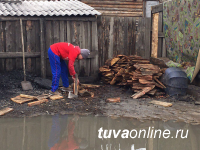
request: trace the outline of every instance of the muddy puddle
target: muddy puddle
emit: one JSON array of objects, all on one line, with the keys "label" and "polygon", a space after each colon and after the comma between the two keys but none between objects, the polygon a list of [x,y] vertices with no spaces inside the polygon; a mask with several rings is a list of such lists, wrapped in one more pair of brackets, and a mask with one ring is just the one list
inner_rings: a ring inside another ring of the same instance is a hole
[{"label": "muddy puddle", "polygon": [[130,118],[116,117],[91,116],[57,115],[49,116],[46,115],[28,118],[29,117],[21,118],[0,118],[0,149],[3,150],[68,150],[77,149],[98,150],[170,150],[200,150],[200,126],[196,125],[187,124],[180,122],[169,121],[165,122],[161,121],[157,121],[143,120],[142,122],[138,120]]}]

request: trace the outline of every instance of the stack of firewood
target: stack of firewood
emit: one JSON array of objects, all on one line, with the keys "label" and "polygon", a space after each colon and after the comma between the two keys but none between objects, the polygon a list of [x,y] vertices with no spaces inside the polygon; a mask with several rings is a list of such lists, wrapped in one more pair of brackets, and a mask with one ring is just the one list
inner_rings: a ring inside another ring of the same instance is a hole
[{"label": "stack of firewood", "polygon": [[107,60],[104,66],[100,67],[99,70],[102,76],[102,78],[103,82],[112,85],[117,84],[115,85],[131,86],[132,90],[137,93],[135,93],[132,97],[134,98],[138,98],[142,96],[147,93],[153,95],[155,95],[157,91],[156,87],[164,89],[165,87],[158,79],[163,73],[164,70],[160,69],[157,65],[150,64],[149,60],[144,59],[141,57],[136,55],[132,56],[118,55],[118,56],[112,59]]}]

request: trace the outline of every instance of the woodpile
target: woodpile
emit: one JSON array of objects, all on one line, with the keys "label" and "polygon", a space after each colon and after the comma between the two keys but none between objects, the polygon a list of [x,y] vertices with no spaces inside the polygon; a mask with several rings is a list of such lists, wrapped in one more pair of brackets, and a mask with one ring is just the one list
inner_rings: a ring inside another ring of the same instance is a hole
[{"label": "woodpile", "polygon": [[158,80],[161,75],[163,74],[163,70],[161,69],[156,65],[150,64],[150,61],[139,56],[134,55],[128,56],[123,55],[119,55],[114,58],[110,59],[108,59],[105,63],[105,65],[99,68],[100,73],[102,77],[101,78],[104,83],[114,85],[129,86],[132,88],[133,92],[137,92],[131,97],[135,98],[139,98],[147,93],[151,95],[153,95],[160,94],[155,87],[162,89],[166,87]]}]

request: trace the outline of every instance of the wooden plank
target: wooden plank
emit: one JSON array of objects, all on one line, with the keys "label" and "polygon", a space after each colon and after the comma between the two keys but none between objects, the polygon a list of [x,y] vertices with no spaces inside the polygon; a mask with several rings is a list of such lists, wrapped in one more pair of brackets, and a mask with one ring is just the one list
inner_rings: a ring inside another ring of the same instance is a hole
[{"label": "wooden plank", "polygon": [[128,46],[128,49],[127,47],[128,51],[128,54],[131,55],[134,50],[134,47],[132,46],[134,39],[132,37],[133,32],[134,33],[133,29],[134,31],[133,24],[133,20],[132,22],[133,18],[128,18],[128,44],[127,42]]},{"label": "wooden plank", "polygon": [[145,18],[145,40],[144,38],[145,42],[145,46],[144,44],[145,48],[145,57],[143,58],[147,59],[150,59],[150,53],[151,47],[150,46],[151,32],[151,18]]},{"label": "wooden plank", "polygon": [[162,16],[163,18],[162,13],[162,12],[159,13],[158,26],[158,57],[162,57],[162,49],[163,45],[162,47],[163,42],[163,38],[159,38],[159,36],[162,32],[163,33],[162,37],[163,35],[164,37],[164,33],[161,31],[163,31],[163,21]]},{"label": "wooden plank", "polygon": [[[92,22],[92,50],[97,50],[98,52],[98,39],[97,36],[98,38],[97,31],[97,22]],[[93,70],[91,70],[94,74],[98,74],[98,70],[99,66],[98,61],[98,56],[94,57],[94,63],[92,64],[93,68],[90,68]]]},{"label": "wooden plank", "polygon": [[35,99],[36,99],[36,96],[29,95],[21,94],[20,93],[20,97],[24,98]]},{"label": "wooden plank", "polygon": [[[23,53],[21,52],[0,52],[0,58],[19,58],[23,57]],[[42,53],[38,52],[34,52],[28,53],[30,52],[25,52],[25,57],[28,58],[40,57],[40,54]]]},{"label": "wooden plank", "polygon": [[[32,34],[35,34],[35,52],[37,52],[41,53],[40,48],[40,22],[41,21],[37,20],[35,22],[35,33]],[[37,57],[36,58],[36,70],[35,68],[36,73],[34,73],[38,76],[42,75],[41,74],[41,66],[40,68],[41,64],[41,59]],[[48,46],[46,41],[48,37],[46,35],[45,38],[45,49],[48,50],[49,44]],[[50,32],[52,31],[47,31]],[[46,25],[46,23],[44,24]],[[46,26],[44,27],[46,28]],[[47,69],[48,71],[48,68]]]},{"label": "wooden plank", "polygon": [[44,20],[42,19],[40,19],[40,42],[41,56],[41,76],[44,78],[46,78],[46,57],[44,43]]},{"label": "wooden plank", "polygon": [[[7,21],[6,24],[6,34],[5,32],[6,36],[6,52],[13,52],[13,46],[12,41],[13,37],[12,39],[13,35],[12,28],[12,22],[11,21]],[[13,60],[11,59],[6,59],[6,71],[10,71],[13,70]]]},{"label": "wooden plank", "polygon": [[165,38],[163,38],[163,42],[162,53],[162,57],[166,57],[167,56],[166,52],[167,54],[166,49],[166,47]]},{"label": "wooden plank", "polygon": [[[27,40],[25,50],[26,48],[26,52],[28,52],[28,53],[32,51],[31,46],[31,37],[32,23],[31,21],[27,20],[26,23],[26,38]],[[31,64],[31,58],[26,58],[26,71],[31,72],[32,71]]]},{"label": "wooden plank", "polygon": [[99,4],[100,5],[96,4],[92,4],[89,6],[94,7],[100,7],[113,8],[129,8],[138,9],[142,9],[143,8],[143,4],[137,5],[113,5]]},{"label": "wooden plank", "polygon": [[95,7],[95,8],[98,12],[100,9],[100,11],[104,10],[113,11],[120,11],[133,12],[142,12],[143,10],[144,9],[140,9],[126,8],[111,8],[99,7]]},{"label": "wooden plank", "polygon": [[[91,51],[92,45],[91,47],[92,43],[91,28],[92,24],[91,26],[91,22],[87,22],[86,24],[87,28],[87,42],[86,40],[87,44],[87,47],[90,51],[90,57],[91,55]],[[91,71],[91,59],[87,59],[86,62],[87,60],[86,64],[87,62],[87,71],[86,72],[87,76],[90,76],[91,74],[90,75]],[[98,56],[98,51],[97,54]]]},{"label": "wooden plank", "polygon": [[10,112],[14,110],[15,109],[7,107],[0,110],[0,116],[5,115],[5,114]]},{"label": "wooden plank", "polygon": [[60,35],[59,40],[60,38],[59,42],[65,42],[65,32],[64,21],[60,21],[60,25],[59,23],[60,27],[58,28],[60,28],[59,33],[59,37]]},{"label": "wooden plank", "polygon": [[[30,48],[32,52],[36,52],[36,33],[35,35],[36,30],[38,30],[36,27],[36,25],[37,21],[32,21],[32,24],[30,32],[31,35]],[[31,58],[31,71],[33,74],[37,74],[36,67],[36,58]]]},{"label": "wooden plank", "polygon": [[133,18],[132,21],[132,26],[133,30],[131,36],[131,37],[133,40],[131,46],[132,46],[132,50],[131,54],[134,55],[136,54],[136,44],[137,46],[136,41],[136,32],[137,34],[136,30],[137,26],[136,28],[136,18]]},{"label": "wooden plank", "polygon": [[152,87],[146,87],[141,90],[143,91],[138,92],[135,94],[131,96],[134,100],[135,99],[139,98],[147,93],[152,90],[155,86],[150,86]]},{"label": "wooden plank", "polygon": [[16,103],[21,104],[27,102],[35,100],[32,98],[23,98],[19,95],[20,96],[17,96],[13,98],[11,98],[12,101]]},{"label": "wooden plank", "polygon": [[70,26],[70,21],[67,21],[67,42],[71,43],[71,36],[69,35],[71,35],[70,31],[71,33]]},{"label": "wooden plank", "polygon": [[120,102],[120,97],[117,97],[113,98],[108,98],[107,97],[106,102],[112,103],[116,103]]},{"label": "wooden plank", "polygon": [[59,33],[59,21],[55,20],[53,22],[53,43],[55,43],[59,42],[60,39],[58,38],[60,38]]},{"label": "wooden plank", "polygon": [[136,55],[138,55],[144,57],[145,57],[145,48],[144,44],[145,45],[144,41],[145,27],[145,19],[143,18],[138,18],[138,25],[137,29],[136,42],[137,43],[136,46]]},{"label": "wooden plank", "polygon": [[116,4],[121,5],[141,5],[144,3],[140,2],[134,2],[136,1],[131,2],[127,2],[113,1],[82,1],[85,3],[90,5],[91,4],[99,4],[97,5],[101,4],[114,5],[118,5]]},{"label": "wooden plank", "polygon": [[156,105],[158,105],[166,107],[171,107],[172,105],[172,103],[164,102],[154,100],[150,102],[148,102]]},{"label": "wooden plank", "polygon": [[29,107],[42,104],[43,103],[48,102],[48,99],[43,99],[41,100],[28,103],[28,105]]},{"label": "wooden plank", "polygon": [[79,16],[73,17],[72,16],[68,17],[64,16],[66,17],[61,17],[55,16],[57,17],[45,17],[45,20],[50,21],[58,21],[62,20],[69,21],[78,21],[76,20],[81,21],[96,21],[96,17],[95,16],[91,17],[77,17]]},{"label": "wooden plank", "polygon": [[109,41],[108,55],[108,58],[113,58],[113,33],[114,29],[113,31],[114,21],[114,17],[111,17],[110,22],[110,26],[109,39],[110,43]]},{"label": "wooden plank", "polygon": [[[80,23],[78,27],[79,27],[79,35],[80,47],[81,49],[85,49],[86,47],[86,43],[85,34],[86,30],[84,24],[84,22],[78,22]],[[86,60],[82,59],[84,60],[80,60],[79,62],[80,68],[80,75],[82,76],[86,76],[86,66],[87,68],[86,64]]]},{"label": "wooden plank", "polygon": [[122,25],[124,21],[124,19],[123,21],[124,17],[120,17],[119,20],[119,46],[118,46],[120,54],[124,54],[123,41],[123,25]]},{"label": "wooden plank", "polygon": [[139,13],[128,13],[124,14],[120,13],[122,14],[116,13],[103,13],[102,16],[108,16],[121,17],[142,17],[143,15],[142,11],[141,13],[137,12]]},{"label": "wooden plank", "polygon": [[158,25],[159,13],[155,13],[154,15],[153,13],[153,17],[152,30],[152,46],[151,57],[153,57],[157,58],[158,54]]},{"label": "wooden plank", "polygon": [[[52,21],[44,21],[46,22],[45,25],[45,41],[46,45],[45,43],[46,47],[46,49],[47,51],[52,43],[53,45],[53,32]],[[52,76],[51,68],[49,60],[47,59],[46,69],[47,73],[46,71],[47,76],[51,76],[50,77]],[[40,68],[40,73],[41,71],[41,66]],[[47,58],[48,58],[48,54],[47,53]]]},{"label": "wooden plank", "polygon": [[[0,53],[5,51],[5,29],[3,25],[3,22],[0,22]],[[0,62],[0,70],[2,73],[5,69],[5,59],[1,59]]]},{"label": "wooden plank", "polygon": [[158,5],[156,5],[151,7],[151,10],[153,14],[156,13],[164,11],[163,10],[163,3],[162,3]]},{"label": "wooden plank", "polygon": [[49,99],[53,100],[62,99],[64,97],[60,95],[54,95],[49,97],[51,98]]},{"label": "wooden plank", "polygon": [[124,53],[125,55],[129,55],[129,52],[127,48],[128,48],[128,18],[126,17],[124,18],[123,27],[123,34],[124,32],[123,37],[123,45]]},{"label": "wooden plank", "polygon": [[88,84],[81,84],[81,86],[83,86],[85,88],[98,88],[102,86],[100,85]]}]

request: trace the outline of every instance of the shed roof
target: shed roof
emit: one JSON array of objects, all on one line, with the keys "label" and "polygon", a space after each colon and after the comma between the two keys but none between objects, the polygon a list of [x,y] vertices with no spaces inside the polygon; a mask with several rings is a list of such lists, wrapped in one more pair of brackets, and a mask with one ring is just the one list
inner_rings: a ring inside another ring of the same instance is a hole
[{"label": "shed roof", "polygon": [[28,1],[4,2],[0,2],[0,15],[3,16],[58,16],[85,15],[100,15],[101,13],[97,11],[92,7],[79,1],[75,0],[67,0],[63,1]]}]

